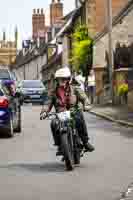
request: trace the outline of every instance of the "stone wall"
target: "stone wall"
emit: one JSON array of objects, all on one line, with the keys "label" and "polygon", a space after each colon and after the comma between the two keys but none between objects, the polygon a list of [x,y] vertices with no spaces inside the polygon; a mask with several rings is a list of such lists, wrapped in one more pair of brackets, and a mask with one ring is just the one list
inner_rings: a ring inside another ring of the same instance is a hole
[{"label": "stone wall", "polygon": [[131,90],[130,92],[129,90],[128,97],[128,106],[129,110],[132,110],[133,112],[133,90]]},{"label": "stone wall", "polygon": [[42,66],[46,64],[47,62],[47,56],[45,53],[43,56],[39,56],[27,63],[23,65],[19,66],[15,69],[14,70],[16,74],[21,80],[26,79],[32,80],[33,79],[42,79],[41,70]]},{"label": "stone wall", "polygon": [[[133,9],[131,9],[129,13],[117,24],[113,27],[112,35],[113,47],[115,50],[116,43],[119,42],[125,44],[127,44],[133,42]],[[105,54],[106,51],[108,51],[108,36],[106,33],[103,37],[98,39],[95,45],[94,52],[94,63],[95,73],[98,73],[99,69],[98,71],[97,68],[102,68],[106,67]],[[96,82],[97,87],[99,87],[98,80],[96,80],[97,84]],[[101,76],[99,75],[101,74],[97,75],[95,76]],[[101,79],[102,81],[102,78]]]},{"label": "stone wall", "polygon": [[69,39],[67,36],[64,36],[63,38],[63,42],[62,49],[63,47],[62,56],[62,65],[64,66],[68,66],[69,64],[69,56],[70,52]]}]

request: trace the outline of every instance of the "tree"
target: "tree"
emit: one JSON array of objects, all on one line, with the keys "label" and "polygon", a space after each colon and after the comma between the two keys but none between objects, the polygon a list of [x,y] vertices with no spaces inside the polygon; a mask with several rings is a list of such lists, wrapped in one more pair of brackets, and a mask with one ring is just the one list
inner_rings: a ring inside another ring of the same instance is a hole
[{"label": "tree", "polygon": [[87,77],[89,75],[89,71],[92,67],[93,53],[93,40],[88,34],[88,30],[86,26],[82,25],[78,26],[72,36],[73,39],[73,43],[72,54],[70,61],[71,61],[73,71],[77,72],[81,71],[83,75]]}]

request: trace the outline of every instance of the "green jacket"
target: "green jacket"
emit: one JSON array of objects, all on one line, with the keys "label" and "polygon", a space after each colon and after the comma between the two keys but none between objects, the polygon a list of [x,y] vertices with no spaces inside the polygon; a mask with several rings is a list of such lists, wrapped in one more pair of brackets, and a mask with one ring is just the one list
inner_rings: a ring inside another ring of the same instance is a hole
[{"label": "green jacket", "polygon": [[[70,85],[70,89],[71,93],[70,98],[70,109],[75,107],[82,108],[89,105],[90,103],[88,98],[84,91],[83,91],[79,88],[81,87]],[[60,112],[66,110],[67,110],[66,106],[65,104],[61,105],[60,100],[57,96],[56,94],[56,90],[55,89],[49,97],[48,112],[51,110],[53,106],[54,106],[54,107],[56,111],[56,112]]]}]

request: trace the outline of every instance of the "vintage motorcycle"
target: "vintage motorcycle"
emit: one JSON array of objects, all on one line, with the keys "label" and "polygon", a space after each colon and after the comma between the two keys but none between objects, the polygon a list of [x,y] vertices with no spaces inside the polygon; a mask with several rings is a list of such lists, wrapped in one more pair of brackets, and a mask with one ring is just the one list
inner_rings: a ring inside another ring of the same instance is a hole
[{"label": "vintage motorcycle", "polygon": [[48,113],[45,117],[41,116],[40,117],[41,121],[43,119],[51,119],[56,118],[58,126],[58,133],[60,137],[60,142],[62,153],[63,158],[61,159],[65,162],[66,170],[70,171],[73,170],[75,165],[80,164],[80,159],[82,155],[83,157],[82,151],[83,153],[83,147],[77,131],[75,127],[75,121],[73,116],[75,115],[75,110],[71,111],[67,111],[58,113],[52,112],[53,113]]}]

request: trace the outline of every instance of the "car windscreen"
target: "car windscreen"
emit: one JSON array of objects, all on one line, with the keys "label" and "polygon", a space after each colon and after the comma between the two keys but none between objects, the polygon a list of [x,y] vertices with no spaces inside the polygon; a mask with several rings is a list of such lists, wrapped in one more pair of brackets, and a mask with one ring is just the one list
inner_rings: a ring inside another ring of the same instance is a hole
[{"label": "car windscreen", "polygon": [[22,87],[25,88],[44,88],[44,86],[42,82],[40,81],[23,81],[22,83]]},{"label": "car windscreen", "polygon": [[6,79],[10,80],[10,75],[8,71],[6,70],[0,69],[0,80],[5,80]]}]

